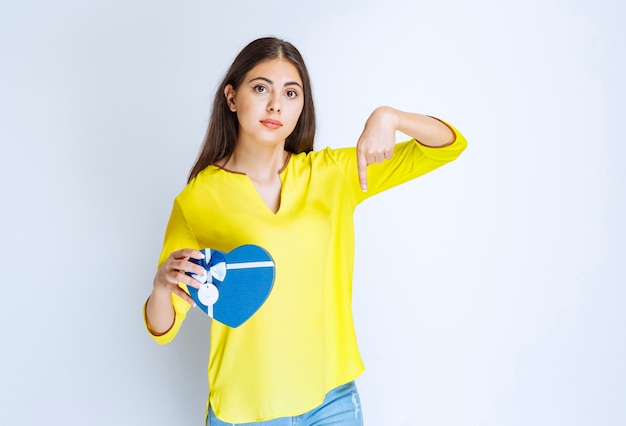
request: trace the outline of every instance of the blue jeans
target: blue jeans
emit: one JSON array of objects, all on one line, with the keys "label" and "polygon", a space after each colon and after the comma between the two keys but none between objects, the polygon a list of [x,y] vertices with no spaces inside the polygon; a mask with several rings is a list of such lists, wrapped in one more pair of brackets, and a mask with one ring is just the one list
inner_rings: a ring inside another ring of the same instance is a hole
[{"label": "blue jeans", "polygon": [[[350,382],[334,389],[327,393],[325,398],[321,405],[303,414],[292,417],[282,417],[270,420],[259,422],[243,423],[237,425],[255,426],[363,426],[362,414],[360,401],[357,389],[354,382]],[[216,418],[210,407],[208,426],[238,426],[231,423],[226,423]]]}]

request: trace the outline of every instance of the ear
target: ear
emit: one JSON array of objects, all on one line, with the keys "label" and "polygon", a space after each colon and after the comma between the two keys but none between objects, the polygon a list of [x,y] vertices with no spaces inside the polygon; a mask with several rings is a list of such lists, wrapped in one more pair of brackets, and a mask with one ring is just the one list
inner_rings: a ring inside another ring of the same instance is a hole
[{"label": "ear", "polygon": [[228,84],[224,89],[224,93],[228,107],[232,112],[236,112],[235,95],[236,93],[232,85]]}]

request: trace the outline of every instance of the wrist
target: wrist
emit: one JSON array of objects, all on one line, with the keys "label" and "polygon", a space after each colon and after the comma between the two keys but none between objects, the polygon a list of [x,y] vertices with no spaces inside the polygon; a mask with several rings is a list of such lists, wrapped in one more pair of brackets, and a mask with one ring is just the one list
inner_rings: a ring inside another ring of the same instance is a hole
[{"label": "wrist", "polygon": [[389,106],[379,106],[373,111],[372,115],[395,130],[398,130],[401,122],[401,112],[398,110]]},{"label": "wrist", "polygon": [[165,298],[170,296],[171,291],[168,289],[166,285],[161,283],[157,280],[155,279],[152,290],[151,295],[152,298],[161,299]]}]

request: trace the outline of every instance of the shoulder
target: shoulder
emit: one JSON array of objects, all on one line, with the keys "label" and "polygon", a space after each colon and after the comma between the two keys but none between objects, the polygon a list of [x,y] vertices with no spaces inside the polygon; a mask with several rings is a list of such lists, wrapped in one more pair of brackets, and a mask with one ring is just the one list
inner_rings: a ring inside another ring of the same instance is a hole
[{"label": "shoulder", "polygon": [[204,194],[212,188],[218,188],[220,187],[219,183],[223,178],[224,173],[219,173],[224,171],[219,168],[219,167],[211,165],[201,171],[190,181],[183,188],[176,197],[176,201],[181,202],[196,198],[200,195]]},{"label": "shoulder", "polygon": [[295,165],[306,166],[313,168],[335,167],[338,166],[342,167],[352,162],[356,162],[356,151],[355,147],[337,148],[326,147],[319,150],[312,151],[307,153],[292,154],[292,160]]}]

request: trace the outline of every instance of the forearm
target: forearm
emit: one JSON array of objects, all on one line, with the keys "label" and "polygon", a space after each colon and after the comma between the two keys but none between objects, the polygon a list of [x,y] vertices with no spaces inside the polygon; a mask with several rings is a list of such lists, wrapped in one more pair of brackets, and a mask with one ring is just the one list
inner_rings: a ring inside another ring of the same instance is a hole
[{"label": "forearm", "polygon": [[175,317],[175,312],[172,303],[172,293],[166,289],[153,288],[153,289],[145,305],[145,316],[146,324],[150,332],[154,335],[161,335],[170,330],[174,323]]},{"label": "forearm", "polygon": [[148,328],[154,336],[159,336],[168,332],[175,325],[176,315],[172,298],[174,294],[191,305],[195,305],[193,298],[179,286],[179,283],[198,288],[200,283],[187,273],[202,275],[206,273],[205,268],[188,260],[191,258],[196,259],[202,259],[205,255],[198,250],[190,249],[181,249],[170,254],[159,268],[154,279],[152,292],[145,306],[145,320]]},{"label": "forearm", "polygon": [[441,147],[449,145],[454,142],[455,136],[454,132],[444,123],[437,119],[421,114],[401,111],[390,107],[384,106],[378,108],[376,112],[381,111],[381,113],[388,115],[393,120],[395,129],[415,139],[422,144],[431,147]]}]

